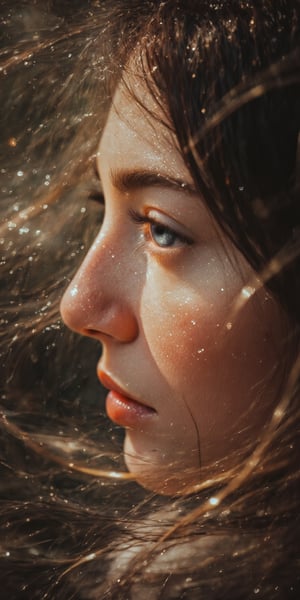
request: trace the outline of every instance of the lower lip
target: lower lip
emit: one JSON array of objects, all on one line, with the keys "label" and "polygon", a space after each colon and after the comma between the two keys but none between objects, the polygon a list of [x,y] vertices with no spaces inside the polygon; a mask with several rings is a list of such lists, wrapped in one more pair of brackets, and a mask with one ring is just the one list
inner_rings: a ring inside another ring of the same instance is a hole
[{"label": "lower lip", "polygon": [[151,408],[143,405],[115,391],[110,391],[106,399],[106,411],[109,418],[118,425],[129,428],[142,428],[150,418],[156,415],[156,412]]}]

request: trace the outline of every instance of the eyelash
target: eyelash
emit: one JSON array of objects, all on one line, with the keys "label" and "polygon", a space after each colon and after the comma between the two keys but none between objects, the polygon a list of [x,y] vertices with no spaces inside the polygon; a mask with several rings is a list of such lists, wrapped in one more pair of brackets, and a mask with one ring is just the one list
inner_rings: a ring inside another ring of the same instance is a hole
[{"label": "eyelash", "polygon": [[[174,230],[170,227],[159,221],[146,215],[142,215],[136,211],[130,208],[129,214],[134,223],[138,224],[143,231],[146,239],[151,239],[158,247],[163,249],[168,248],[174,247],[177,240],[182,244],[188,245],[192,245],[192,240]],[[163,232],[166,233],[174,239],[171,243],[161,244],[155,239],[155,235],[163,235]],[[161,229],[161,231],[155,233],[153,229],[155,226]]]},{"label": "eyelash", "polygon": [[[193,240],[179,233],[160,221],[150,217],[139,213],[133,209],[129,209],[129,215],[133,222],[137,224],[142,230],[145,236],[145,239],[150,240],[160,248],[165,249],[174,247],[178,241],[184,245],[193,245]],[[88,194],[88,200],[95,202],[101,206],[104,211],[105,203],[104,195],[96,186],[90,190]],[[161,244],[155,239],[155,235],[163,235],[163,232],[168,234],[173,240],[169,243]],[[156,225],[162,231],[154,233],[153,229]]]},{"label": "eyelash", "polygon": [[88,192],[88,196],[87,196],[89,201],[93,201],[100,205],[104,206],[105,202],[103,193],[96,188],[95,189],[93,188]]}]

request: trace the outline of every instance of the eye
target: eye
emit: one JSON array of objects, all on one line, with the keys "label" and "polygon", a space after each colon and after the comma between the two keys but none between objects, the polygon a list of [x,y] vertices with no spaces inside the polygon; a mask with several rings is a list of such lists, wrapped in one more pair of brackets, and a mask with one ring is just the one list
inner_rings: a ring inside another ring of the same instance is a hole
[{"label": "eye", "polygon": [[146,240],[150,240],[157,246],[160,248],[170,248],[185,245],[190,245],[194,242],[188,238],[171,227],[165,224],[157,217],[151,216],[154,211],[152,211],[147,215],[142,215],[132,209],[129,212],[131,219],[141,227],[143,231]]},{"label": "eye", "polygon": [[86,192],[88,200],[96,203],[104,207],[105,203],[104,195],[101,182],[95,161],[92,166],[92,171],[87,182]]},{"label": "eye", "polygon": [[91,201],[95,202],[98,204],[99,204],[104,207],[105,206],[105,202],[104,195],[101,191],[96,188],[91,188],[88,192],[88,200]]},{"label": "eye", "polygon": [[174,246],[179,239],[179,236],[172,230],[168,227],[154,221],[149,223],[149,229],[151,236],[153,240],[158,246],[163,247],[169,247]]}]

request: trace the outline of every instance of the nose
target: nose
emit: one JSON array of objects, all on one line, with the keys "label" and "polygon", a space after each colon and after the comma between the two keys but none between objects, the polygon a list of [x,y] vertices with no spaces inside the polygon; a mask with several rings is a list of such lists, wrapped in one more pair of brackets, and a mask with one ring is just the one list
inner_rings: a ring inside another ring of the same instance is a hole
[{"label": "nose", "polygon": [[[69,328],[83,335],[95,338],[102,342],[109,339],[113,339],[120,342],[131,342],[138,336],[138,322],[135,315],[134,303],[130,293],[131,289],[130,282],[130,274],[124,260],[124,253],[120,252],[116,253],[105,242],[100,235],[95,241],[63,296],[60,307],[61,315],[64,322]],[[123,257],[121,262],[117,260],[118,255]]]}]

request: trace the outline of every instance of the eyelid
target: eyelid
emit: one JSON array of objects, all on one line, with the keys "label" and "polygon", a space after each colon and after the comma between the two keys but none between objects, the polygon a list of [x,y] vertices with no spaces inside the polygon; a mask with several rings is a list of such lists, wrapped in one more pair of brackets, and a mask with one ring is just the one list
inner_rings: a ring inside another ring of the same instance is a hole
[{"label": "eyelid", "polygon": [[100,179],[94,173],[94,177],[88,182],[87,192],[87,196],[88,200],[93,201],[103,206],[104,206],[105,203],[105,199]]},{"label": "eyelid", "polygon": [[168,216],[165,216],[165,221],[163,215],[160,217],[162,218],[156,217],[156,212],[159,212],[153,209],[149,210],[147,214],[144,215],[133,209],[129,209],[129,215],[133,221],[141,225],[146,224],[153,224],[160,225],[171,232],[183,243],[190,245],[194,243],[193,239],[179,231],[176,227],[166,222]]},{"label": "eyelid", "polygon": [[87,196],[88,200],[93,201],[101,205],[105,204],[104,194],[103,191],[102,184],[97,167],[96,162],[94,162],[92,166],[92,172],[88,182]]},{"label": "eyelid", "polygon": [[105,205],[105,199],[102,190],[98,190],[100,189],[96,187],[94,188],[90,188],[90,190],[88,192],[88,200],[93,201],[103,206]]}]

